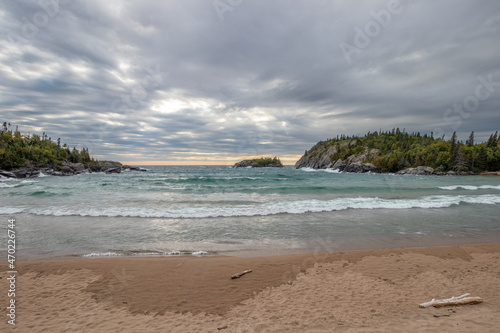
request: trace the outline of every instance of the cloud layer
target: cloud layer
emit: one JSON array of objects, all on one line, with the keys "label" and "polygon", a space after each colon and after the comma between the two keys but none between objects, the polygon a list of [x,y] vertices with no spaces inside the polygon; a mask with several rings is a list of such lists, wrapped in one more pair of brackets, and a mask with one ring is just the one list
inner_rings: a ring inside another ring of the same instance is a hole
[{"label": "cloud layer", "polygon": [[93,154],[105,158],[126,161],[229,161],[249,155],[279,155],[291,161],[319,140],[342,134],[361,134],[380,129],[405,128],[409,131],[450,135],[455,130],[463,140],[473,129],[480,140],[499,128],[500,92],[500,1],[341,1],[319,0],[292,2],[283,0],[267,1],[222,0],[206,1],[88,1],[25,0],[0,2],[0,120],[19,125],[21,130],[59,136],[72,146],[89,147]]}]

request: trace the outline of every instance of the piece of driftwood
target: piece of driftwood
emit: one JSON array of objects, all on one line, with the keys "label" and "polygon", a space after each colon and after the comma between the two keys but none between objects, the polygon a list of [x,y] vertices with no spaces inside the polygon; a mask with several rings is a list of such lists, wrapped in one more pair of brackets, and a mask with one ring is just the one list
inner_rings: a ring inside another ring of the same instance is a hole
[{"label": "piece of driftwood", "polygon": [[424,308],[426,308],[432,306],[437,307],[441,307],[455,305],[477,304],[483,302],[482,298],[478,297],[468,297],[471,295],[468,293],[462,295],[457,297],[453,297],[446,299],[437,300],[433,299],[431,301],[424,303],[420,304],[419,307]]},{"label": "piece of driftwood", "polygon": [[231,276],[231,279],[235,279],[239,278],[244,275],[248,273],[252,272],[251,268],[250,270],[246,270],[242,272],[235,274]]}]

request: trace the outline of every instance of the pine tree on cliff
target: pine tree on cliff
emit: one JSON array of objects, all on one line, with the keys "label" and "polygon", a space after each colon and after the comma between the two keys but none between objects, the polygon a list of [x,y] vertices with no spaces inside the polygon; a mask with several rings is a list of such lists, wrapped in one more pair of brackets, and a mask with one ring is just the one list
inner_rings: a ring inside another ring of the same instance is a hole
[{"label": "pine tree on cliff", "polygon": [[468,147],[473,147],[474,145],[474,131],[472,131],[467,142]]},{"label": "pine tree on cliff", "polygon": [[449,164],[451,169],[453,169],[455,166],[458,159],[459,150],[458,148],[456,131],[455,133],[454,131],[450,140],[450,160]]}]

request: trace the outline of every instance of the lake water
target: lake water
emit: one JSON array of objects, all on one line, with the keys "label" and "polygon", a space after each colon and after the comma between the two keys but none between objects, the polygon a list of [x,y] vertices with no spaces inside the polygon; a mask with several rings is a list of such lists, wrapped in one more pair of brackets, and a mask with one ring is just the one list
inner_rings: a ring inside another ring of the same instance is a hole
[{"label": "lake water", "polygon": [[225,166],[147,166],[148,172],[126,172],[119,174],[92,174],[69,177],[42,177],[24,180],[0,179],[0,230],[4,236],[1,245],[6,251],[8,218],[16,218],[17,259],[32,259],[134,255],[146,256],[192,254],[265,255],[287,253],[415,246],[448,245],[482,242],[500,242],[500,177],[470,176],[401,176],[389,174],[350,174],[321,170],[285,168],[232,168]]}]

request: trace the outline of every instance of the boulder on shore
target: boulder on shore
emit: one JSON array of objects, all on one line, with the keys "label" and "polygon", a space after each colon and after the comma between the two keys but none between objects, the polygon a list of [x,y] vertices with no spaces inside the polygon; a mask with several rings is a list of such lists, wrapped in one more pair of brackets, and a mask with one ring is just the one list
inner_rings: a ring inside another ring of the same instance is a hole
[{"label": "boulder on shore", "polygon": [[423,166],[419,166],[414,168],[409,168],[398,171],[396,174],[401,175],[430,175],[434,174],[434,169],[431,167]]},{"label": "boulder on shore", "polygon": [[344,167],[345,168],[341,171],[347,172],[360,173],[365,173],[369,172],[376,173],[381,173],[381,170],[371,163],[351,163]]}]

